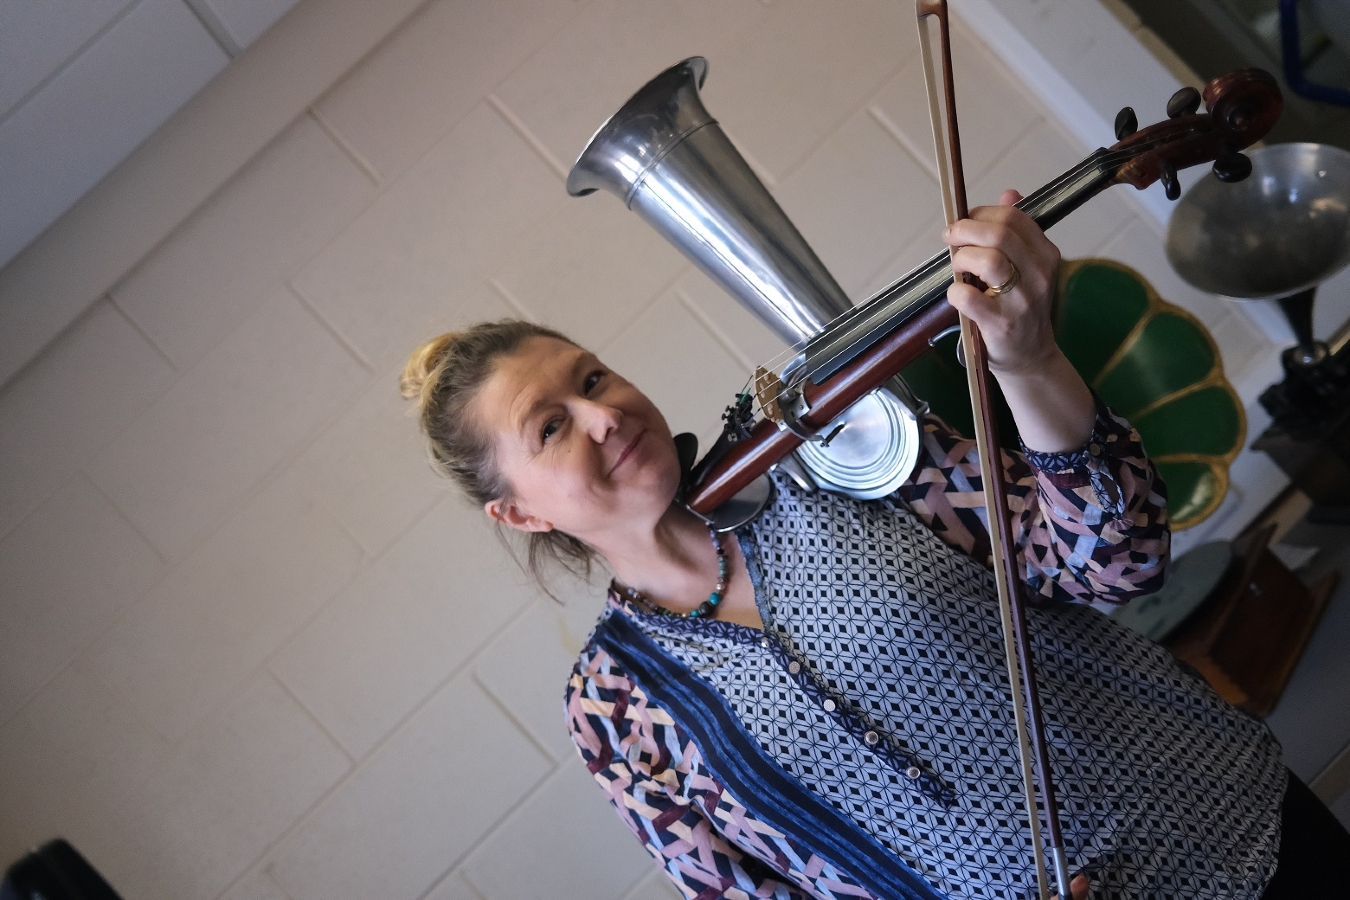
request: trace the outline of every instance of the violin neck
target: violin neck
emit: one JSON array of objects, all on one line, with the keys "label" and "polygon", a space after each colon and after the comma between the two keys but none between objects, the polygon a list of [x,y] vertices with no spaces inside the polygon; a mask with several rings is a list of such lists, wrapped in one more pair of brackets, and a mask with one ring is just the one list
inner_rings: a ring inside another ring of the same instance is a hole
[{"label": "violin neck", "polygon": [[[949,252],[945,250],[935,255],[854,310],[837,319],[806,343],[796,364],[790,367],[793,385],[807,379],[818,383],[834,374],[882,338],[944,296],[953,280]],[[1016,204],[1044,229],[1050,228],[1114,182],[1115,170],[1107,160],[1108,150],[1100,149],[1075,166]]]},{"label": "violin neck", "polygon": [[1109,150],[1098,149],[1084,160],[1060,176],[1017,203],[1017,207],[1028,213],[1043,230],[1047,230],[1115,182],[1116,167],[1108,160]]}]

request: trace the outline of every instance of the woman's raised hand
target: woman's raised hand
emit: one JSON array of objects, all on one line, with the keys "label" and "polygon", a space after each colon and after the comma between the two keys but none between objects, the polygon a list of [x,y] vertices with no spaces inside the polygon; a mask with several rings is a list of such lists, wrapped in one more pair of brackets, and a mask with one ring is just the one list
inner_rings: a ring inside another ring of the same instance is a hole
[{"label": "woman's raised hand", "polygon": [[1055,342],[1050,314],[1060,258],[1059,251],[1030,217],[1013,206],[1021,196],[1011,189],[1002,193],[999,206],[978,207],[946,229],[943,239],[953,247],[953,270],[974,275],[991,288],[986,292],[957,280],[947,292],[951,304],[976,323],[986,346],[990,372],[997,378],[1025,445],[1034,450],[1053,452],[1075,451],[1087,441],[1095,418],[1095,403],[1089,389]]},{"label": "woman's raised hand", "polygon": [[944,240],[953,247],[953,271],[974,275],[991,288],[1004,288],[995,296],[957,280],[948,291],[950,303],[977,324],[987,348],[990,370],[996,374],[1027,372],[1045,364],[1056,349],[1050,321],[1050,307],[1060,259],[1059,251],[1030,217],[1014,206],[1022,195],[1009,189],[1000,196],[1000,205],[972,208],[969,217],[952,224],[944,233]]}]

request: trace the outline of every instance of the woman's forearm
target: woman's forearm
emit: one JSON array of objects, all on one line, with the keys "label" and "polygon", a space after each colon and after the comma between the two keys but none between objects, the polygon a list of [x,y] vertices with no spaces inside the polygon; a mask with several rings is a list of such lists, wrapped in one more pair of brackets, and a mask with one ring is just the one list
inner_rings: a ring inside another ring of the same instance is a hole
[{"label": "woman's forearm", "polygon": [[1085,443],[1091,433],[1096,414],[1093,396],[1084,381],[1058,347],[1054,347],[1044,361],[1017,372],[993,371],[1016,422],[1023,442],[1031,450],[1043,452],[1064,452],[1078,449]]}]

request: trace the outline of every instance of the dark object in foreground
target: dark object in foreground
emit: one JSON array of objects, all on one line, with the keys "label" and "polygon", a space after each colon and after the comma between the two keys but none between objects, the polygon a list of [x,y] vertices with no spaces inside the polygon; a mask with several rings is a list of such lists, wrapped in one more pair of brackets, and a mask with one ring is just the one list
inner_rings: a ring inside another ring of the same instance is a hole
[{"label": "dark object in foreground", "polygon": [[70,843],[58,837],[23,857],[9,867],[0,886],[0,900],[123,900],[107,882]]},{"label": "dark object in foreground", "polygon": [[1267,453],[1299,489],[1313,501],[1314,506],[1308,515],[1309,520],[1342,523],[1350,520],[1350,346],[1343,340],[1334,340],[1332,349],[1315,365],[1301,368],[1286,366],[1286,379],[1267,388],[1260,400],[1275,419],[1252,444],[1253,448]]}]

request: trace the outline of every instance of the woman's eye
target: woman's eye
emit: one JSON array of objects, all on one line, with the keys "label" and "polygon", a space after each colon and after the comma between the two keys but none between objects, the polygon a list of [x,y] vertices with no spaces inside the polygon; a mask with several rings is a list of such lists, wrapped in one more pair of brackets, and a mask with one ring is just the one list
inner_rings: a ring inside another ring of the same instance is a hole
[{"label": "woman's eye", "polygon": [[552,419],[545,423],[541,431],[541,439],[546,444],[552,436],[560,429],[560,422],[556,419]]},{"label": "woman's eye", "polygon": [[587,395],[596,387],[603,378],[606,373],[602,370],[598,370],[587,375],[583,385],[583,393]]}]

